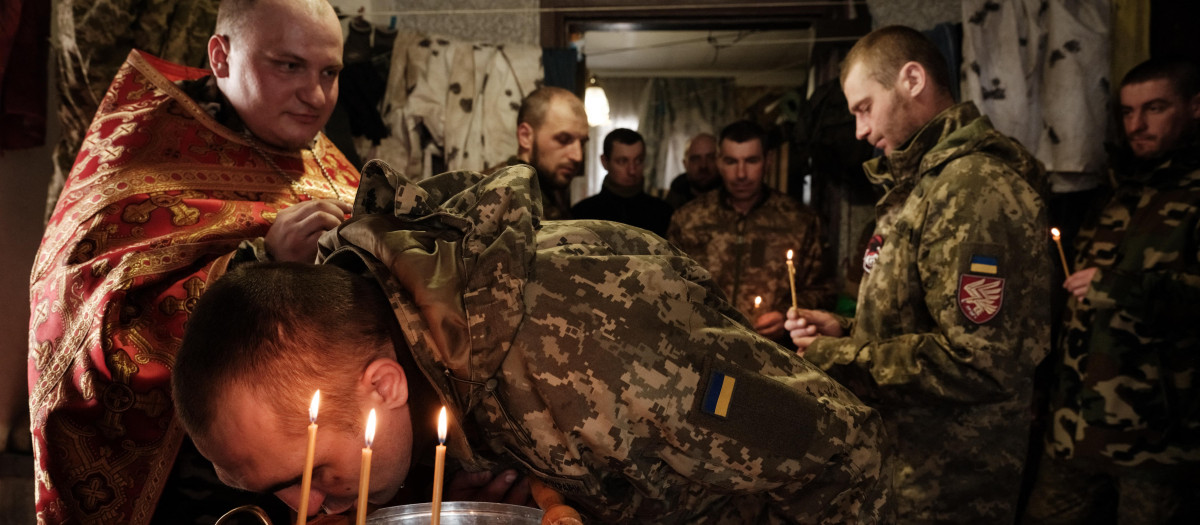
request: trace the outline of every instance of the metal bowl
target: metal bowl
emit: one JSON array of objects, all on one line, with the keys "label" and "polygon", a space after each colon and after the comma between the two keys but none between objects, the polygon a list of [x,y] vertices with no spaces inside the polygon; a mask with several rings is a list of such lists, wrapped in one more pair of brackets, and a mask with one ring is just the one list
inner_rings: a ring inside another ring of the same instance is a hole
[{"label": "metal bowl", "polygon": [[[498,503],[453,501],[441,503],[440,522],[446,525],[474,525],[478,524],[517,525],[539,525],[544,511],[536,508]],[[431,503],[415,504],[391,507],[380,509],[367,517],[367,525],[429,525],[431,517]]]}]

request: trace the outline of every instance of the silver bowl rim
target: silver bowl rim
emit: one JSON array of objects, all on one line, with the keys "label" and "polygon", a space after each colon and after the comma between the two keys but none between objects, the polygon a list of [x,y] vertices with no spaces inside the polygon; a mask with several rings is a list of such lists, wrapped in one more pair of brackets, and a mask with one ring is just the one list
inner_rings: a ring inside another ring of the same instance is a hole
[{"label": "silver bowl rim", "polygon": [[[458,501],[451,501],[441,503],[441,513],[442,517],[451,516],[490,515],[523,518],[538,520],[542,517],[543,511],[537,508],[501,503]],[[369,523],[390,518],[417,516],[429,516],[432,512],[432,503],[427,502],[382,508],[369,515],[367,521]]]}]

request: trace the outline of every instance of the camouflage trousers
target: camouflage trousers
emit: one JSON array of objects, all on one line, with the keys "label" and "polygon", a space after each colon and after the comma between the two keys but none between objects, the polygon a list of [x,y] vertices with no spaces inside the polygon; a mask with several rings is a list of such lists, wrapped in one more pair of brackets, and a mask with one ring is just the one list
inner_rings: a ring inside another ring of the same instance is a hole
[{"label": "camouflage trousers", "polygon": [[1076,462],[1042,456],[1037,477],[1022,523],[1029,525],[1104,524],[1126,525],[1137,524],[1200,524],[1200,465],[1187,465],[1170,468],[1103,470],[1080,465]]}]

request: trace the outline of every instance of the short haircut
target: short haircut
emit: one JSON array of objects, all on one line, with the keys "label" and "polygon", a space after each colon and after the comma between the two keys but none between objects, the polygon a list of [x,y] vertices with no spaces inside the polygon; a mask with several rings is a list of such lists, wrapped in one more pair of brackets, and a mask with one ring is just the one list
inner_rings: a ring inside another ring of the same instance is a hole
[{"label": "short haircut", "polygon": [[257,4],[259,0],[221,0],[218,9],[215,33],[219,35],[239,35],[248,21],[249,15]]},{"label": "short haircut", "polygon": [[518,112],[517,124],[527,123],[535,130],[540,128],[548,111],[550,105],[555,99],[564,98],[573,105],[575,110],[581,113],[584,111],[582,102],[571,92],[562,88],[551,86],[545,86],[535,90],[525,97]]},{"label": "short haircut", "polygon": [[618,128],[608,133],[605,137],[603,143],[602,153],[605,158],[611,158],[613,147],[614,142],[629,145],[634,145],[640,143],[644,144],[644,139],[638,132],[625,128]]},{"label": "short haircut", "polygon": [[314,389],[321,389],[320,422],[353,432],[361,429],[362,417],[357,411],[356,381],[374,359],[395,356],[392,337],[396,323],[393,311],[377,283],[335,266],[293,263],[247,263],[220,277],[196,303],[172,371],[172,393],[179,418],[187,432],[202,436],[210,431],[223,395],[233,386],[248,387],[278,416],[284,433],[302,435],[308,424],[308,409]]},{"label": "short haircut", "polygon": [[752,121],[746,120],[741,120],[732,123],[724,127],[720,133],[720,138],[718,142],[718,149],[720,144],[727,140],[737,143],[745,143],[754,140],[758,140],[764,153],[768,150],[767,133],[760,125]]},{"label": "short haircut", "polygon": [[846,56],[841,65],[840,82],[844,85],[850,69],[856,64],[860,63],[867,68],[868,75],[886,88],[891,89],[895,84],[900,71],[904,64],[911,61],[920,64],[925,70],[929,79],[944,93],[949,94],[950,77],[946,60],[936,46],[920,32],[909,27],[894,25],[878,29],[859,39]]},{"label": "short haircut", "polygon": [[[240,35],[251,21],[251,16],[261,0],[221,0],[218,8],[215,34],[230,37]],[[333,10],[326,0],[287,0],[294,3],[301,4],[315,17],[326,15],[322,11],[326,9]]]},{"label": "short haircut", "polygon": [[1161,79],[1169,80],[1175,90],[1185,101],[1190,99],[1200,92],[1200,71],[1194,62],[1177,59],[1151,59],[1137,65],[1126,74],[1121,82],[1120,87]]}]

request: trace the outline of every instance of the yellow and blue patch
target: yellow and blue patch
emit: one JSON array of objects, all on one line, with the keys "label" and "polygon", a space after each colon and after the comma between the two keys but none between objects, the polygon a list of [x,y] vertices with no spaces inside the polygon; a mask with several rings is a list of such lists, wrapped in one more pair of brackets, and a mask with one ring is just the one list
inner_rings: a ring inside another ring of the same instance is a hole
[{"label": "yellow and blue patch", "polygon": [[721,417],[727,417],[730,403],[734,390],[736,381],[734,377],[725,374],[717,371],[713,371],[707,389],[702,407],[705,412]]},{"label": "yellow and blue patch", "polygon": [[971,260],[970,267],[970,272],[981,274],[994,275],[998,273],[998,262],[995,257],[991,257],[979,255],[974,255]]}]

